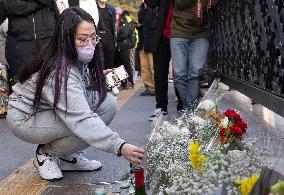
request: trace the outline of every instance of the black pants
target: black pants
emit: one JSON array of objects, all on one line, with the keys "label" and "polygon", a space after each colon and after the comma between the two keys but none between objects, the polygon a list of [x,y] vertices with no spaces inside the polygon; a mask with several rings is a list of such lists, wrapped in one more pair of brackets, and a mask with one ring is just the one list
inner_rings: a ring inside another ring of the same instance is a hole
[{"label": "black pants", "polygon": [[169,40],[162,38],[161,38],[157,51],[155,52],[153,56],[154,60],[154,76],[155,84],[156,104],[156,108],[162,108],[163,111],[167,111],[168,101],[168,82],[169,66],[171,55],[170,48],[170,44]]},{"label": "black pants", "polygon": [[101,34],[100,36],[102,39],[103,51],[104,56],[103,65],[104,69],[110,69],[114,68],[115,51],[115,47],[114,40],[112,34]]},{"label": "black pants", "polygon": [[141,70],[140,61],[139,53],[139,49],[136,48],[135,55],[135,71],[138,71],[140,74]]}]

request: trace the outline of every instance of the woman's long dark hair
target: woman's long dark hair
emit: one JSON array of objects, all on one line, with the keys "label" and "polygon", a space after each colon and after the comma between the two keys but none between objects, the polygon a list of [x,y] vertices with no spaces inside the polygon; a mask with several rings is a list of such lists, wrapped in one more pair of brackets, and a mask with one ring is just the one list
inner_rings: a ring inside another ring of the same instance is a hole
[{"label": "woman's long dark hair", "polygon": [[[55,90],[53,106],[53,110],[56,111],[59,98],[62,94],[60,92],[63,85],[66,108],[67,110],[67,82],[70,69],[70,65],[75,63],[79,60],[75,46],[74,36],[79,23],[84,20],[91,23],[95,24],[93,17],[81,8],[68,8],[60,15],[55,28],[53,37],[48,47],[42,50],[38,55],[31,59],[24,65],[22,70],[16,79],[22,83],[31,77],[32,74],[38,72],[38,75],[36,85],[35,96],[33,102],[33,114],[35,115],[38,111],[43,87],[48,76],[54,71],[55,81]],[[99,94],[99,103],[94,110],[103,102],[106,96],[105,80],[101,64],[100,65],[99,47],[96,47],[94,57],[88,65],[90,76],[92,90],[98,90]]]}]

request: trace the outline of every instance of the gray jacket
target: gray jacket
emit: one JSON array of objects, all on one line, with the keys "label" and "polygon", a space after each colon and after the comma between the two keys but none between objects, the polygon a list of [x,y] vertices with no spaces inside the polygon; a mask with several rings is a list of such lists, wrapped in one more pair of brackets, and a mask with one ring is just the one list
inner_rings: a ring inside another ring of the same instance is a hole
[{"label": "gray jacket", "polygon": [[[58,108],[56,111],[57,116],[61,119],[72,132],[87,143],[94,147],[110,153],[117,154],[119,147],[125,141],[120,138],[118,134],[114,132],[108,127],[104,123],[97,114],[92,111],[87,101],[85,84],[81,75],[80,72],[82,72],[77,66],[71,66],[71,68],[67,83],[67,110],[64,95],[59,96]],[[16,109],[22,111],[27,119],[31,118],[32,107],[36,86],[37,72],[22,84],[18,83],[13,86],[13,92],[10,97],[8,109]],[[40,103],[39,112],[52,109],[54,97],[54,74],[51,74],[46,81],[42,91],[42,95]],[[52,117],[45,120],[55,120]],[[64,94],[62,88],[61,94]]]}]

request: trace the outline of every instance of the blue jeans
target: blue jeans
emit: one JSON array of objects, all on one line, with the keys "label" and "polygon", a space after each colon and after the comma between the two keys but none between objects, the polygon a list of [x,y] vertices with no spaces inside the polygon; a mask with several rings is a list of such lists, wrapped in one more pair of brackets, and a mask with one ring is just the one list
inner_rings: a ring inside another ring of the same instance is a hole
[{"label": "blue jeans", "polygon": [[173,67],[174,75],[174,81],[180,95],[184,108],[185,109],[193,109],[193,103],[198,99],[200,90],[199,85],[198,76],[200,71],[206,63],[209,44],[209,42],[206,38],[202,38],[194,40],[190,40],[182,38],[171,38],[170,42],[171,46],[171,51]]}]

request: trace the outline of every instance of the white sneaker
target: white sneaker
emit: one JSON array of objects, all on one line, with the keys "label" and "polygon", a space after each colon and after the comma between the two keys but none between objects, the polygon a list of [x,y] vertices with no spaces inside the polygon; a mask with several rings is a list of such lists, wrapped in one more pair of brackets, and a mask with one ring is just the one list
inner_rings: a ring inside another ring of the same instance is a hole
[{"label": "white sneaker", "polygon": [[156,117],[159,115],[168,115],[168,112],[164,111],[163,112],[161,108],[156,108],[153,113],[148,119],[149,121],[153,121],[155,118]]},{"label": "white sneaker", "polygon": [[62,171],[96,171],[101,170],[102,166],[101,162],[94,160],[89,160],[83,156],[82,157],[82,152],[80,152],[75,154],[59,157],[60,161],[59,165]]},{"label": "white sneaker", "polygon": [[34,165],[38,171],[41,177],[42,178],[49,181],[58,181],[62,179],[63,179],[63,175],[57,163],[58,159],[58,158],[50,156],[51,155],[45,154],[40,154],[39,151],[39,146],[33,161]]}]

